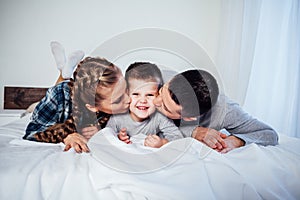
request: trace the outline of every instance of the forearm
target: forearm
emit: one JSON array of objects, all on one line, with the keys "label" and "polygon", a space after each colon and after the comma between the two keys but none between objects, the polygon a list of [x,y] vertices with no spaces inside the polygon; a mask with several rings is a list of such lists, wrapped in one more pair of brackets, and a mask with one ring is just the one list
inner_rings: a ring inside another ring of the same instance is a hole
[{"label": "forearm", "polygon": [[183,135],[180,130],[176,127],[176,129],[170,132],[165,133],[165,132],[162,133],[164,138],[165,138],[169,141],[173,141],[175,140],[182,139],[183,137]]},{"label": "forearm", "polygon": [[[276,132],[270,126],[246,113],[238,104],[232,101],[227,98],[225,98],[226,109],[224,109],[225,116],[222,119],[220,124],[219,129],[225,129],[231,134],[245,141],[245,144],[255,143],[261,145],[274,145],[278,144],[278,136]],[[218,118],[215,118],[213,120],[217,122]]]},{"label": "forearm", "polygon": [[26,133],[23,137],[24,140],[37,141],[35,137],[35,134],[38,132],[26,132]]},{"label": "forearm", "polygon": [[37,132],[31,132],[26,138],[25,136],[22,138],[26,139],[40,142],[53,143],[58,143],[63,142],[64,139],[70,134],[76,132],[75,126],[74,125],[71,119],[70,119],[63,123],[56,124],[52,126],[43,131]]},{"label": "forearm", "polygon": [[197,125],[188,125],[184,126],[180,126],[179,129],[185,138],[186,137],[192,137],[192,134],[195,128],[199,126]]},{"label": "forearm", "polygon": [[46,131],[38,132],[33,132],[29,134],[24,136],[23,139],[29,140],[32,141],[40,142],[51,143],[58,143],[63,142],[63,139],[66,138],[67,134],[65,134],[62,132],[54,131],[56,132],[54,132],[50,130],[44,130]]},{"label": "forearm", "polygon": [[37,141],[36,137],[35,135],[40,132],[42,132],[47,129],[47,126],[46,126],[42,124],[36,123],[33,121],[31,121],[27,126],[25,133],[25,136],[24,134],[23,139],[29,140],[32,141]]},{"label": "forearm", "polygon": [[164,116],[163,115],[162,119],[159,119],[160,123],[159,124],[159,128],[160,132],[163,136],[163,138],[165,138],[169,141],[177,140],[178,139],[182,139],[184,137],[180,129],[175,125],[173,121],[169,119]]},{"label": "forearm", "polygon": [[241,111],[235,113],[235,117],[233,112],[231,115],[228,115],[225,121],[225,126],[221,128],[224,128],[231,134],[245,141],[245,144],[255,143],[257,144],[266,146],[267,145],[274,145],[278,144],[278,136],[276,132],[276,131],[266,124],[261,121],[260,121]]},{"label": "forearm", "polygon": [[256,144],[265,146],[270,145],[277,145],[278,143],[278,134],[272,129],[267,129],[269,130],[264,130],[252,132],[248,133],[234,134],[233,135],[245,141],[245,144],[256,143]]},{"label": "forearm", "polygon": [[35,134],[34,135],[35,141],[39,142],[52,143],[58,143],[63,142],[63,141],[67,136],[69,134],[60,130],[58,131],[53,131],[55,132],[48,130],[43,131],[45,132],[39,132]]}]

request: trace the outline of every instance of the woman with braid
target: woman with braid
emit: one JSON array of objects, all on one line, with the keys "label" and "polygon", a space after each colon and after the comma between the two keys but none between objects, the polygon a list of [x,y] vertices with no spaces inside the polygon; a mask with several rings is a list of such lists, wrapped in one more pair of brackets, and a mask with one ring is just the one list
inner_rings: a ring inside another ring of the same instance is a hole
[{"label": "woman with braid", "polygon": [[66,151],[73,147],[77,153],[88,152],[87,141],[96,131],[91,131],[92,134],[84,134],[89,127],[94,127],[98,130],[104,127],[111,114],[127,112],[130,100],[126,92],[126,83],[123,77],[121,70],[116,66],[105,59],[101,58],[97,58],[87,57],[79,63],[73,75],[73,79],[61,82],[48,90],[45,96],[36,107],[32,115],[31,121],[28,125],[23,139],[41,142],[56,143],[64,142]]}]

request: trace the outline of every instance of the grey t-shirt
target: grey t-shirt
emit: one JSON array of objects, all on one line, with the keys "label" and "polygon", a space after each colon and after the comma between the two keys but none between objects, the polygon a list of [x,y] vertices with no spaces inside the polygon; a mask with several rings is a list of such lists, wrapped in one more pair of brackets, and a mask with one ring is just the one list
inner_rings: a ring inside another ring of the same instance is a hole
[{"label": "grey t-shirt", "polygon": [[274,145],[278,144],[278,136],[276,132],[271,127],[247,114],[239,105],[231,100],[223,94],[220,94],[218,99],[216,103],[213,107],[210,112],[203,116],[199,117],[197,121],[187,122],[182,120],[179,128],[185,137],[190,137],[194,129],[198,126],[208,127],[213,129],[218,130],[226,129],[228,132],[245,141],[246,144],[253,143],[264,145]]},{"label": "grey t-shirt", "polygon": [[129,136],[133,136],[139,134],[143,134],[147,135],[154,134],[158,134],[163,137],[170,141],[177,139],[183,138],[183,136],[179,129],[175,125],[172,120],[169,119],[160,113],[159,112],[155,112],[147,119],[141,122],[137,122],[133,120],[131,118],[129,113],[114,115],[111,116],[106,126],[111,128],[117,133],[123,128],[127,128],[127,133]]}]

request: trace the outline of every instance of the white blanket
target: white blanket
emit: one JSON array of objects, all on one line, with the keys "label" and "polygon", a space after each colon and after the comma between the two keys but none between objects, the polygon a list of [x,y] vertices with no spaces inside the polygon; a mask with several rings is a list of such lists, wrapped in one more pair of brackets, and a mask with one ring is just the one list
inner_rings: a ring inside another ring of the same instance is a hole
[{"label": "white blanket", "polygon": [[96,134],[88,143],[91,153],[76,154],[73,150],[63,152],[64,144],[49,144],[26,141],[21,139],[28,119],[24,118],[0,128],[0,199],[127,199],[300,199],[299,187],[300,173],[300,140],[282,135],[280,135],[280,145],[264,147],[252,144],[232,151],[226,154],[221,154],[208,148],[194,139],[187,138],[171,142],[159,149],[147,148],[142,145],[143,137],[135,138],[134,143],[130,145],[121,142],[111,134],[110,129],[105,129]]}]

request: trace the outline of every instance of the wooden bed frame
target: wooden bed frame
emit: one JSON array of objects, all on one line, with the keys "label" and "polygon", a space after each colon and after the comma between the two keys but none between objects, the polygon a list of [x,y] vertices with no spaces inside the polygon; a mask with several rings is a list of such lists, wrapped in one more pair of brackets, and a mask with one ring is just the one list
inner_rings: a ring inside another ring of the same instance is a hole
[{"label": "wooden bed frame", "polygon": [[36,102],[42,99],[45,95],[48,88],[30,87],[23,87],[5,86],[4,89],[4,109],[27,109],[31,104]]}]

